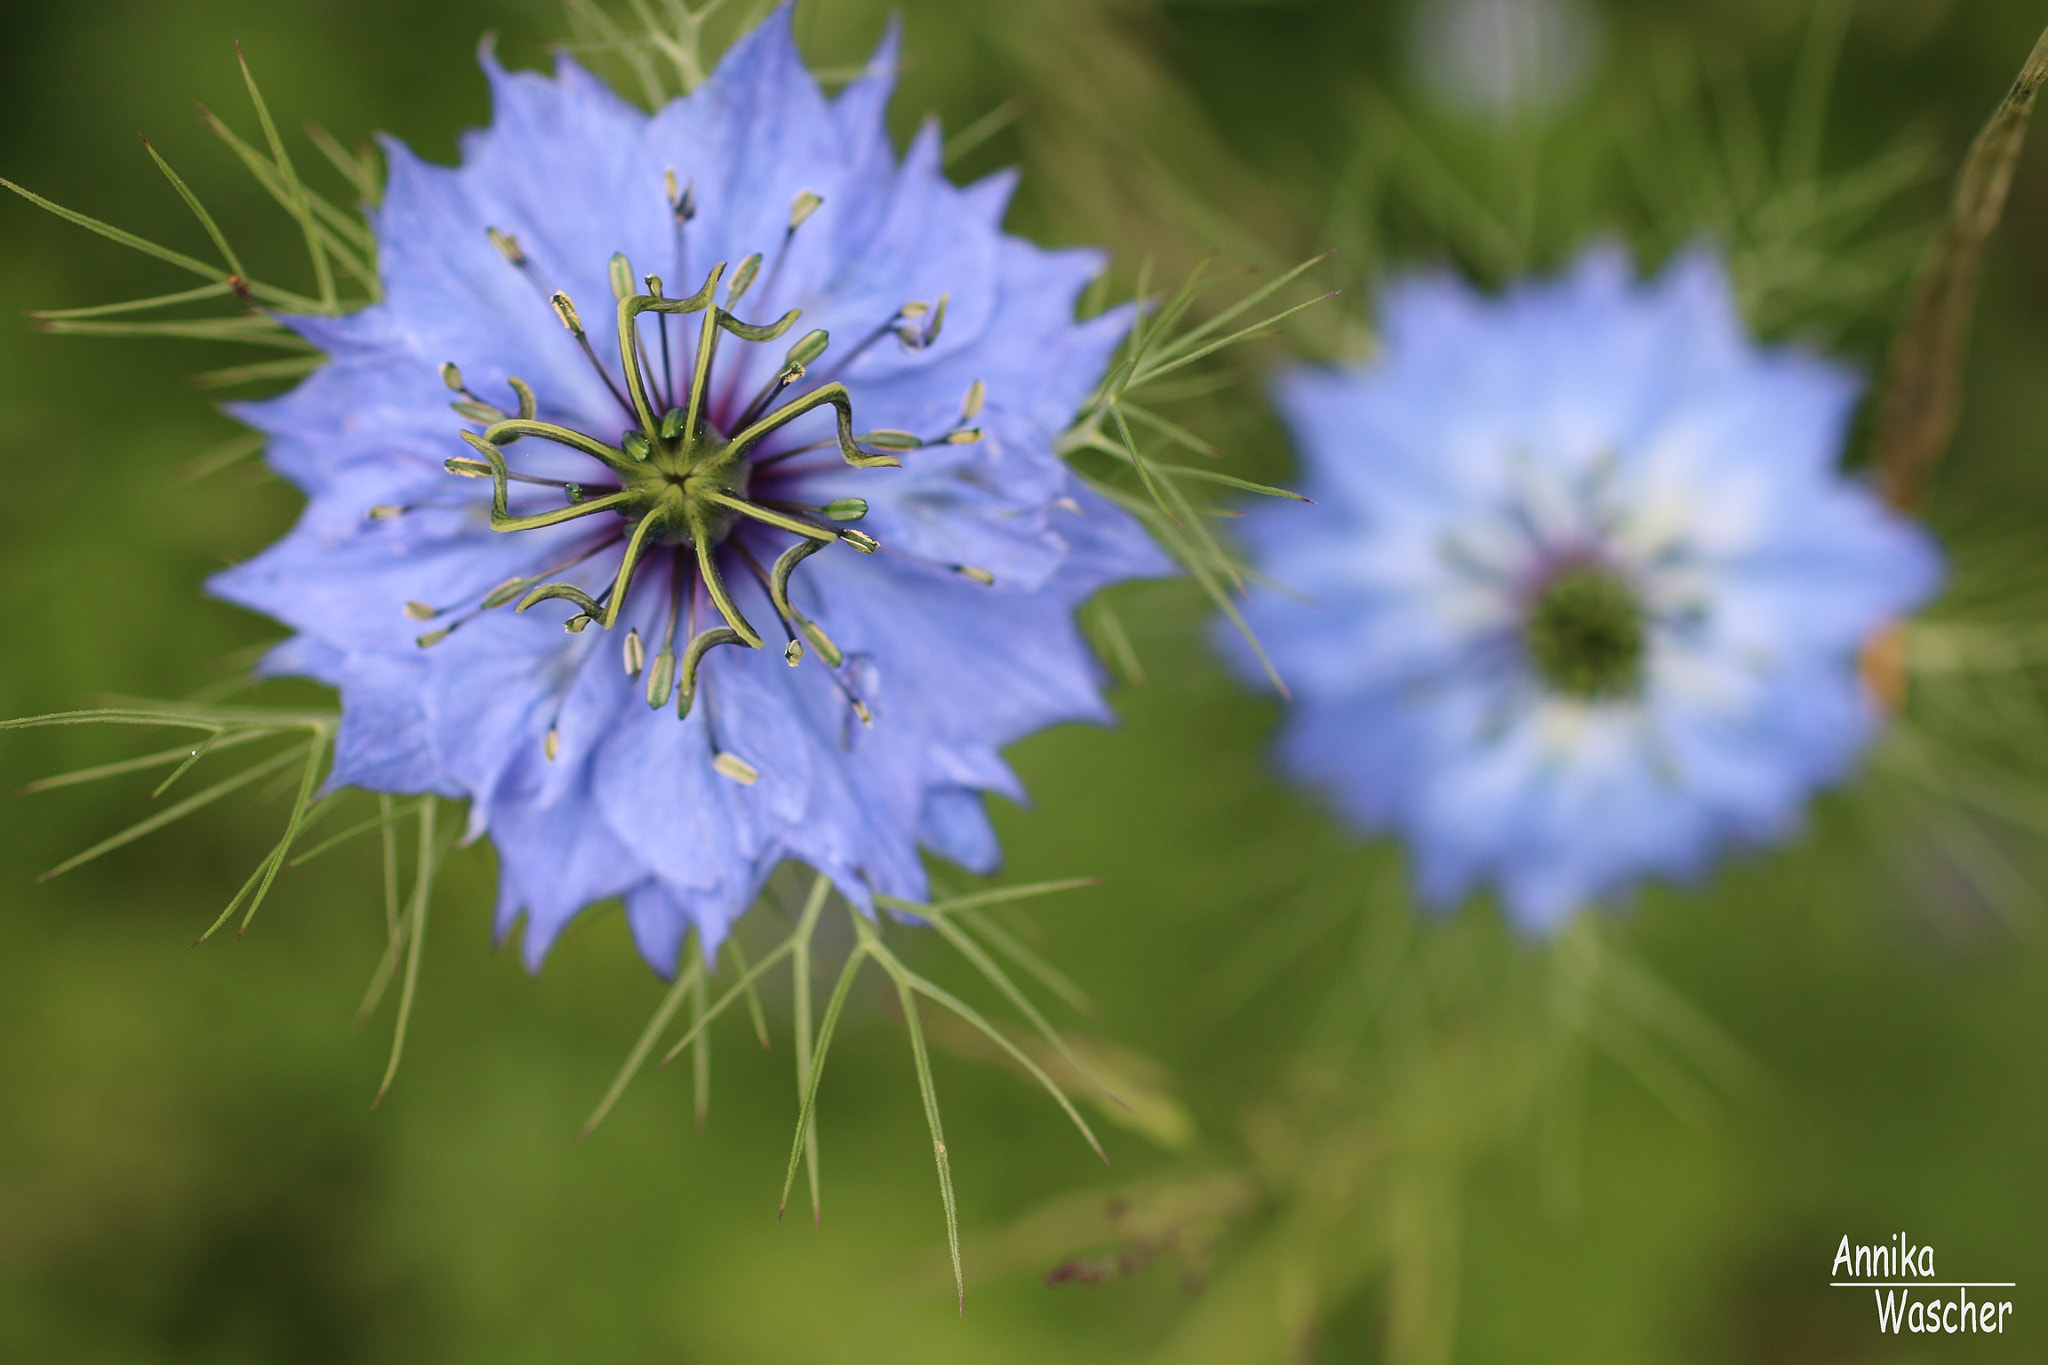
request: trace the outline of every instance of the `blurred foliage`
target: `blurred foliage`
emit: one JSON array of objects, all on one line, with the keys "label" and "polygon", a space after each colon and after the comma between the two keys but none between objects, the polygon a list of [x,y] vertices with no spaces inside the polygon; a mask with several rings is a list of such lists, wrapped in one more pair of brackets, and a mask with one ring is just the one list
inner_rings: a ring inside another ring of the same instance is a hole
[{"label": "blurred foliage", "polygon": [[[851,991],[822,1098],[830,1171],[820,1226],[773,1217],[795,1115],[783,1035],[763,1058],[738,1007],[718,1023],[718,1101],[700,1131],[693,1085],[666,1072],[642,1080],[582,1147],[573,1139],[665,990],[635,958],[616,909],[586,917],[536,980],[488,951],[487,850],[451,850],[399,1087],[370,1115],[387,1048],[344,1027],[392,937],[373,838],[282,875],[249,936],[185,948],[271,847],[289,791],[251,809],[228,801],[40,888],[34,874],[146,814],[158,772],[16,802],[1,850],[0,1358],[86,1360],[1159,1360],[1871,1361],[2038,1354],[2038,1328],[1996,1345],[1886,1343],[1861,1302],[1820,1288],[1834,1243],[1909,1231],[1955,1273],[2041,1284],[2048,1203],[2048,969],[2040,945],[2042,583],[2033,528],[2048,492],[2036,454],[2048,360],[2048,162],[2035,139],[1991,259],[1964,423],[1932,508],[1959,561],[1949,601],[1902,640],[1908,719],[1860,789],[1823,802],[1797,846],[1738,862],[1701,893],[1660,892],[1545,949],[1513,938],[1483,904],[1447,921],[1414,917],[1392,852],[1359,845],[1266,765],[1273,706],[1233,689],[1201,649],[1203,599],[1182,583],[1127,589],[1090,622],[1124,676],[1122,728],[1041,735],[1014,755],[1038,805],[996,813],[1015,885],[1087,874],[1103,881],[992,926],[1079,983],[1052,1019],[1076,1060],[1011,1041],[1065,1084],[1084,1063],[1132,1103],[1103,1105],[1106,1174],[987,1035],[934,1026],[972,1298],[960,1321],[934,1240],[930,1158],[898,993],[879,977]],[[1187,276],[1211,247],[1261,280],[1328,248],[1312,279],[1348,292],[1247,356],[1237,388],[1186,394],[1175,419],[1279,483],[1289,462],[1254,381],[1288,346],[1342,356],[1370,347],[1368,291],[1392,268],[1449,261],[1489,282],[1561,260],[1590,232],[1623,236],[1651,260],[1704,233],[1729,247],[1757,325],[1838,345],[1874,373],[1954,166],[2039,30],[2020,1],[1617,0],[1595,89],[1542,124],[1475,124],[1431,105],[1407,74],[1408,5],[1347,0],[910,0],[898,132],[933,110],[957,136],[955,174],[1025,166],[1014,226],[1046,241],[1112,243],[1119,291]],[[470,51],[487,28],[511,64],[536,65],[555,38],[609,39],[540,0],[407,6],[384,0],[86,0],[20,11],[0,63],[0,175],[198,256],[208,238],[131,137],[138,128],[206,203],[254,277],[320,295],[304,239],[184,104],[247,108],[232,43],[242,41],[287,138],[315,118],[347,149],[384,128],[441,160],[488,109]],[[0,715],[70,709],[105,689],[175,697],[235,676],[276,629],[199,595],[205,571],[278,535],[296,500],[251,462],[196,481],[180,473],[235,435],[184,379],[223,362],[212,338],[37,338],[25,323],[0,331],[0,456],[13,490],[2,511]],[[0,294],[16,312],[164,293],[164,269],[18,204],[0,218]],[[875,0],[804,0],[798,33],[823,70],[864,61],[891,9]],[[118,737],[69,727],[6,738],[0,760],[20,781],[129,757]],[[981,1002],[935,933],[890,936],[904,970]],[[815,949],[828,973],[854,949],[854,929],[832,919]],[[340,168],[309,161],[308,180],[346,204]],[[770,1013],[789,1009],[787,977],[761,978]]]}]

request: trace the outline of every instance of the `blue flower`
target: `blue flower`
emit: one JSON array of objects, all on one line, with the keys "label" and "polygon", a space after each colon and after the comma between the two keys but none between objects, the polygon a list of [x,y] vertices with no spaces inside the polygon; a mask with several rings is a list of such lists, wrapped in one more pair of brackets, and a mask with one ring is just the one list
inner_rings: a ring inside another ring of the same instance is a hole
[{"label": "blue flower", "polygon": [[499,933],[523,918],[530,967],[583,906],[616,895],[648,962],[671,973],[691,926],[709,952],[784,859],[809,863],[865,908],[875,894],[926,899],[921,846],[980,873],[1000,857],[981,793],[1023,794],[998,750],[1049,723],[1107,718],[1096,665],[1071,621],[1076,604],[1105,584],[1166,567],[1136,522],[1079,483],[1052,449],[1128,326],[1126,312],[1076,324],[1074,305],[1099,256],[1040,250],[1000,230],[1012,177],[956,188],[941,175],[938,131],[926,126],[899,165],[882,118],[893,80],[893,34],[865,76],[829,101],[800,63],[785,9],[736,45],[705,87],[647,116],[565,57],[553,78],[505,72],[486,54],[495,121],[464,139],[460,168],[433,167],[389,143],[390,185],[376,217],[384,300],[344,319],[290,319],[331,361],[294,391],[237,413],[269,437],[269,461],[309,496],[302,520],[282,542],[212,581],[218,595],[277,618],[297,632],[267,666],[338,686],[344,703],[332,783],[464,799],[500,853]]},{"label": "blue flower", "polygon": [[1697,879],[1725,847],[1786,838],[1812,792],[1845,778],[1882,718],[1858,676],[1859,647],[1935,591],[1941,566],[1932,542],[1837,468],[1859,387],[1843,369],[1797,349],[1763,349],[1747,339],[1726,276],[1712,257],[1693,253],[1641,286],[1620,252],[1592,251],[1565,277],[1486,298],[1447,278],[1409,279],[1385,300],[1382,354],[1361,369],[1289,373],[1276,398],[1302,449],[1314,509],[1255,511],[1246,528],[1260,570],[1299,596],[1262,595],[1248,615],[1297,699],[1281,744],[1291,773],[1326,788],[1361,827],[1397,831],[1410,848],[1422,898],[1445,907],[1492,881],[1518,925],[1551,931],[1588,903],[1619,898],[1642,878]]}]

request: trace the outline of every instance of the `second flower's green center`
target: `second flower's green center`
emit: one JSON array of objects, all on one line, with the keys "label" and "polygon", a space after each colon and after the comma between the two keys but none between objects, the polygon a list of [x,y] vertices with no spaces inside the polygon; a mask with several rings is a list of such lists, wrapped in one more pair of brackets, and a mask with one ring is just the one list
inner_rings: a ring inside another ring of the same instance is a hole
[{"label": "second flower's green center", "polygon": [[1580,701],[1602,701],[1630,697],[1641,691],[1647,646],[1647,628],[1641,604],[1630,581],[1612,569],[1598,564],[1575,564],[1548,577],[1530,603],[1523,629],[1524,646],[1537,675],[1551,691]]}]

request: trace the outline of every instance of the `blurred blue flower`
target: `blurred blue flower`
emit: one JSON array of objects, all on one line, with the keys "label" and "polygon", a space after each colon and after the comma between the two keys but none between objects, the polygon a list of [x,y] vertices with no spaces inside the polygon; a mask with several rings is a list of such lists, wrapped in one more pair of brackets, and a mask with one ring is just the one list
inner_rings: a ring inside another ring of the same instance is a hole
[{"label": "blurred blue flower", "polygon": [[704,88],[646,116],[565,57],[553,78],[506,72],[486,53],[495,122],[464,139],[460,168],[433,167],[389,143],[390,188],[376,217],[385,300],[347,318],[289,320],[332,361],[291,393],[238,411],[270,438],[269,461],[309,495],[302,521],[282,542],[212,581],[218,595],[276,617],[298,632],[266,666],[337,685],[344,703],[332,782],[465,799],[500,853],[499,933],[525,915],[524,957],[535,968],[570,918],[594,900],[621,895],[638,947],[665,974],[693,925],[709,952],[783,859],[808,862],[864,907],[875,893],[925,900],[921,845],[978,872],[1000,857],[981,793],[1022,794],[998,749],[1051,722],[1106,718],[1096,666],[1072,622],[1074,606],[1104,584],[1166,567],[1136,522],[1081,485],[1051,449],[1127,328],[1127,312],[1075,323],[1077,294],[1101,264],[1094,252],[1044,252],[1000,230],[1012,176],[955,189],[943,176],[937,129],[924,127],[899,166],[883,121],[895,65],[893,34],[864,77],[828,101],[800,62],[785,8],[736,46]]},{"label": "blurred blue flower", "polygon": [[1596,249],[1564,277],[1487,298],[1448,278],[1414,278],[1392,289],[1383,308],[1383,354],[1361,369],[1288,373],[1276,395],[1303,453],[1313,509],[1258,509],[1245,527],[1258,569],[1297,596],[1263,593],[1247,612],[1298,702],[1283,735],[1284,762],[1297,777],[1325,786],[1359,825],[1398,832],[1410,847],[1422,897],[1446,907],[1491,880],[1517,924],[1544,932],[1645,877],[1697,878],[1727,845],[1775,842],[1791,833],[1811,792],[1844,778],[1882,719],[1858,674],[1859,647],[1935,591],[1942,569],[1932,541],[1837,469],[1859,387],[1845,370],[1795,348],[1761,349],[1746,337],[1726,275],[1713,257],[1693,253],[1639,286],[1623,253]]}]

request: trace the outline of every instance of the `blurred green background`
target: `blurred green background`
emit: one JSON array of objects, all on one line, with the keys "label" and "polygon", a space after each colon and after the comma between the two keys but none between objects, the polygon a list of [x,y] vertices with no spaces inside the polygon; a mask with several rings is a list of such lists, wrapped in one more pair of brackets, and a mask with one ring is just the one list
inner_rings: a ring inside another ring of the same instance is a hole
[{"label": "blurred green background", "polygon": [[[968,1313],[954,1317],[937,1196],[901,1024],[872,985],[842,1032],[824,1088],[825,1220],[774,1219],[793,1106],[787,1033],[764,1057],[737,1016],[719,1029],[710,1126],[697,1132],[686,1075],[648,1075],[588,1143],[574,1136],[660,995],[611,906],[573,929],[537,980],[489,945],[489,851],[458,854],[436,921],[405,1067],[383,1108],[369,1112],[390,1025],[348,1026],[383,939],[373,842],[286,877],[249,936],[187,948],[265,849],[278,807],[233,803],[45,886],[36,874],[147,810],[148,778],[8,801],[0,862],[0,1359],[30,1361],[887,1361],[1381,1360],[1411,1291],[1441,1305],[1458,1360],[1754,1362],[2041,1359],[2048,1339],[2048,966],[2036,918],[2002,922],[1928,864],[1881,859],[1855,800],[1827,800],[1798,846],[1739,863],[1704,894],[1655,893],[1607,935],[1739,1042],[1766,1079],[1693,1111],[1602,1059],[1585,1071],[1559,1199],[1542,1140],[1476,1140],[1455,1181],[1413,1205],[1398,1164],[1380,1189],[1392,1210],[1421,1207],[1439,1282],[1420,1292],[1296,1231],[1325,1209],[1324,1242],[1371,1241],[1346,1161],[1318,1174],[1306,1150],[1367,1153],[1382,1131],[1374,1085],[1449,1057],[1456,1041],[1403,1069],[1359,1058],[1401,1046],[1382,1015],[1355,1010],[1376,962],[1430,961],[1469,939],[1494,1033],[1512,1034],[1547,953],[1494,932],[1483,906],[1394,949],[1347,926],[1406,924],[1392,867],[1269,774],[1270,704],[1235,691],[1201,653],[1194,591],[1164,584],[1121,602],[1149,681],[1118,690],[1119,729],[1045,734],[1014,753],[1037,805],[997,812],[1013,879],[1101,877],[1037,911],[1030,933],[1099,1004],[1065,1022],[1148,1055],[1195,1131],[1178,1145],[1111,1125],[1106,1172],[1028,1084],[975,1056],[941,1055],[939,1075],[969,1251]],[[1024,93],[1020,117],[962,159],[963,175],[1021,160],[1020,229],[1183,265],[1213,241],[1265,267],[1338,245],[1328,282],[1355,286],[1384,260],[1436,255],[1426,214],[1362,235],[1343,193],[1374,96],[1432,119],[1407,72],[1408,5],[1361,1],[909,0],[899,131],[930,110],[957,129]],[[187,376],[240,358],[214,348],[36,336],[19,313],[178,289],[174,274],[10,200],[1,206],[0,344],[0,715],[67,709],[109,692],[176,698],[230,673],[274,628],[201,596],[201,577],[288,526],[296,495],[247,466],[195,482],[180,468],[234,431]],[[286,128],[314,118],[349,142],[384,129],[438,160],[489,111],[472,49],[487,29],[510,64],[536,66],[569,26],[542,0],[182,0],[13,5],[0,58],[0,175],[193,252],[204,243],[133,138],[143,131],[207,198],[259,271],[296,283],[292,235],[188,113],[196,97],[251,132],[232,47],[242,42]],[[1865,0],[1850,27],[1829,136],[1845,165],[1905,135],[1923,140],[1935,169],[1898,203],[1894,225],[1925,230],[1956,160],[2048,17],[2024,0]],[[2039,535],[2048,408],[2048,156],[2029,155],[1992,268],[1963,428],[1936,516],[1955,536]],[[1743,72],[1769,119],[1784,106],[1810,8],[1792,0],[1611,4],[1603,81],[1621,86],[1657,52]],[[1933,1243],[1944,1276],[2020,1282],[2009,1336],[1991,1343],[1879,1338],[1862,1297],[1824,1288],[1837,1241]],[[1043,1283],[1068,1251],[1116,1251],[1117,1191],[1148,1182],[1206,1208],[1089,1285]],[[0,737],[0,785],[132,753],[122,736],[67,730]],[[857,62],[882,29],[883,3],[804,0],[799,31],[820,66]],[[1288,468],[1253,384],[1222,431],[1255,475]],[[1831,334],[1871,365],[1901,296],[1892,271]],[[1294,339],[1324,352],[1356,346],[1365,306],[1354,287]],[[1528,238],[1531,261],[1554,259],[1584,227],[1569,212]],[[916,961],[963,981],[930,945],[899,935]],[[1096,1221],[1095,1248],[1058,1233]]]}]

